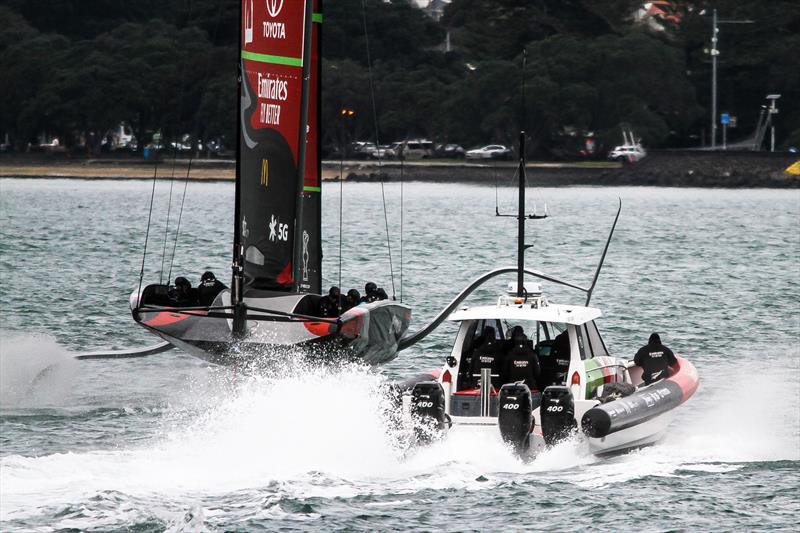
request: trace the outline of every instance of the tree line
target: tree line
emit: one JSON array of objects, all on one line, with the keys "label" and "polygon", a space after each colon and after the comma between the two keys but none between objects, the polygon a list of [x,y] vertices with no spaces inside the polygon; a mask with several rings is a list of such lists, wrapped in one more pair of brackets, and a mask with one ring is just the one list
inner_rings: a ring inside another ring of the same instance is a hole
[{"label": "tree line", "polygon": [[[738,117],[738,129],[729,131],[732,141],[753,131],[767,93],[781,93],[776,124],[779,146],[800,145],[800,4],[792,0],[760,0],[674,1],[677,17],[652,24],[636,22],[632,16],[643,4],[633,0],[453,0],[438,22],[404,0],[327,0],[324,4],[322,122],[324,145],[335,146],[351,140],[391,141],[417,137],[470,146],[492,142],[512,144],[520,128],[528,131],[532,153],[565,156],[588,131],[607,147],[621,141],[620,126],[628,126],[650,147],[688,147],[708,143],[711,102],[711,69],[708,52],[711,35],[711,9],[717,8],[721,20],[749,20],[750,24],[720,24],[718,110]],[[122,121],[130,125],[142,145],[157,131],[169,140],[187,133],[197,139],[235,138],[239,0],[139,0],[125,3],[112,0],[6,0],[0,10],[0,142],[5,134],[19,150],[45,132],[72,146],[95,139]],[[355,112],[342,116],[343,107]]]}]

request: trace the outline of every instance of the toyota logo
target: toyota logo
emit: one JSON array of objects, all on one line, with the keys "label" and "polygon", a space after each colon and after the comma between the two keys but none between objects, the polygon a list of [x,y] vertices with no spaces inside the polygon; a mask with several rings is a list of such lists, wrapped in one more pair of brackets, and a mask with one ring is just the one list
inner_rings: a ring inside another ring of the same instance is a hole
[{"label": "toyota logo", "polygon": [[269,15],[273,18],[278,16],[283,6],[284,0],[266,0],[266,4]]}]

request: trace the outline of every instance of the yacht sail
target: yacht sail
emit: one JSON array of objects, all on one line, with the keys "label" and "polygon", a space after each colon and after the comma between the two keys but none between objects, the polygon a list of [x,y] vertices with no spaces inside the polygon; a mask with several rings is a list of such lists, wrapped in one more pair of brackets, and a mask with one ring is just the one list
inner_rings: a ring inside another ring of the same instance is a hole
[{"label": "yacht sail", "polygon": [[[297,223],[297,184],[301,175],[306,175],[301,156],[306,152],[306,127],[300,125],[306,114],[302,104],[311,100],[304,92],[304,36],[309,2],[268,1],[265,8],[253,9],[252,0],[244,0],[242,11],[244,15],[241,49],[242,75],[241,85],[239,182],[237,231],[242,253],[246,295],[254,290],[289,291],[295,290],[293,257],[296,238],[304,239]],[[319,253],[303,265],[318,272]],[[311,243],[309,238],[303,249],[308,249]],[[310,228],[305,231],[310,231],[318,235],[318,231]]]}]

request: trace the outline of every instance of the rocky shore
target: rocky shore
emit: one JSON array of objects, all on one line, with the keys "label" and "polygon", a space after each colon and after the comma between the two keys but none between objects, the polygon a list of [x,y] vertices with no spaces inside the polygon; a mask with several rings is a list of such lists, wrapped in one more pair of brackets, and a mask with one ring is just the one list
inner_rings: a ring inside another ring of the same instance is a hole
[{"label": "rocky shore", "polygon": [[[797,154],[756,152],[652,151],[638,164],[625,164],[601,161],[569,163],[530,162],[527,173],[530,183],[540,186],[594,185],[601,186],[635,185],[680,187],[752,188],[756,187],[779,188],[800,188],[800,176],[786,170],[800,159]],[[189,169],[189,180],[233,180],[235,170],[233,161],[201,159],[191,161],[187,159],[163,160],[156,164],[136,158],[78,160],[43,156],[0,156],[0,177],[25,177],[101,179],[152,179],[156,172],[159,179],[184,179]],[[371,181],[382,177],[387,180],[489,183],[508,183],[513,175],[516,163],[512,161],[493,162],[427,161],[411,162],[329,161],[323,162],[323,180],[337,180],[341,176],[350,181]]]}]

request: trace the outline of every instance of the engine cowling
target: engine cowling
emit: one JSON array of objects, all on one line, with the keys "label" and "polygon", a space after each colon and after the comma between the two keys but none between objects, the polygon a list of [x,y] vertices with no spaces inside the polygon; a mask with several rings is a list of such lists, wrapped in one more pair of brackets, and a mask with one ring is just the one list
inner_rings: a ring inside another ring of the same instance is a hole
[{"label": "engine cowling", "polygon": [[438,438],[446,427],[445,400],[444,391],[440,383],[436,381],[427,381],[416,384],[412,390],[411,399],[411,413],[414,423],[415,437],[418,442],[425,443]]},{"label": "engine cowling", "polygon": [[530,433],[534,423],[532,414],[533,410],[531,392],[526,384],[504,384],[500,391],[498,401],[498,424],[503,441],[513,446],[516,453],[521,456],[530,448]]},{"label": "engine cowling", "polygon": [[577,429],[577,423],[574,412],[574,397],[567,386],[549,386],[544,390],[540,411],[543,438],[547,446],[553,446],[570,437]]}]

